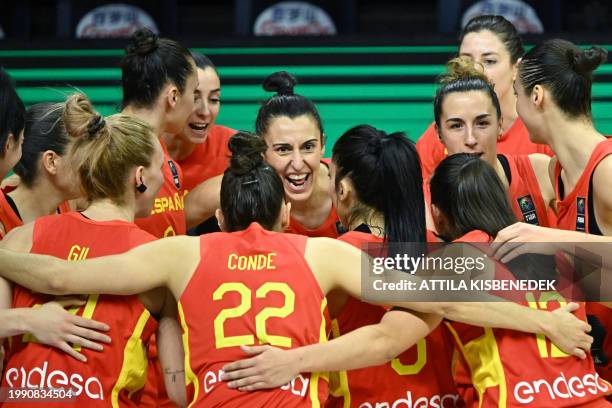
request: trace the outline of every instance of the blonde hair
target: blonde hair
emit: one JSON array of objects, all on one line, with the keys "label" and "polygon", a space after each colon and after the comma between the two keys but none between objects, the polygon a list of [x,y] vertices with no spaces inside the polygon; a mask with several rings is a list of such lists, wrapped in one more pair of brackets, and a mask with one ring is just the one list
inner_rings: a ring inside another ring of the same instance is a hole
[{"label": "blonde hair", "polygon": [[480,63],[473,60],[473,58],[465,56],[460,56],[449,60],[446,64],[446,72],[440,76],[439,81],[442,84],[446,84],[463,79],[480,79],[488,83],[490,83],[484,72],[484,66]]},{"label": "blonde hair", "polygon": [[497,119],[501,118],[501,107],[493,86],[485,75],[484,70],[481,64],[475,62],[471,57],[461,56],[451,59],[446,65],[446,73],[442,74],[439,79],[440,85],[434,98],[434,120],[438,127],[441,127],[440,119],[442,111],[442,105],[445,98],[448,94],[457,92],[461,93],[475,91],[480,92],[484,92],[489,96],[497,114]]},{"label": "blonde hair", "polygon": [[87,199],[91,201],[98,199],[110,199],[118,205],[126,204],[126,185],[131,169],[137,166],[148,167],[151,163],[152,157],[155,150],[155,138],[152,127],[143,121],[133,117],[121,114],[116,114],[105,118],[94,109],[90,101],[85,95],[77,93],[70,96],[66,101],[63,116],[64,125],[69,136],[74,139],[69,148],[68,157],[79,177],[82,190]]}]

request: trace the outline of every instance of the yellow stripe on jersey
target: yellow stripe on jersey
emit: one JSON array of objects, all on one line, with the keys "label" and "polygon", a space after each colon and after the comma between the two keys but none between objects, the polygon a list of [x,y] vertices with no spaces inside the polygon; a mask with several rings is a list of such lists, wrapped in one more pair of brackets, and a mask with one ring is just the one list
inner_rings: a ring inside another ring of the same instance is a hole
[{"label": "yellow stripe on jersey", "polygon": [[472,383],[479,396],[479,407],[481,407],[483,402],[483,396],[486,388],[499,386],[499,396],[498,407],[503,408],[507,406],[507,386],[503,367],[494,333],[491,328],[483,328],[485,334],[465,344],[462,343],[457,333],[454,329],[451,324],[447,322],[446,324],[457,343],[461,352],[470,368]]},{"label": "yellow stripe on jersey", "polygon": [[[348,375],[346,369],[341,371],[329,374],[338,378],[339,384],[339,389],[337,388],[330,391],[330,394],[336,397],[343,397],[343,408],[350,408],[351,404],[351,397],[350,390],[348,382]],[[334,338],[340,337],[341,335],[337,319],[333,319],[331,324],[332,332]]]},{"label": "yellow stripe on jersey", "polygon": [[194,395],[192,400],[188,407],[191,407],[197,400],[199,393],[199,382],[196,375],[192,370],[190,363],[189,335],[188,325],[185,319],[183,310],[182,305],[180,301],[178,301],[178,310],[181,324],[183,332],[182,338],[185,355],[185,376],[186,386],[193,384],[194,386]]},{"label": "yellow stripe on jersey", "polygon": [[143,344],[141,337],[144,329],[150,317],[150,313],[146,308],[140,316],[132,333],[125,347],[124,352],[123,364],[118,379],[113,388],[111,396],[111,403],[113,408],[119,408],[119,393],[124,389],[130,390],[130,395],[145,386],[146,380],[147,368],[148,362],[146,349]]},{"label": "yellow stripe on jersey", "polygon": [[[329,373],[311,373],[310,384],[310,393],[311,404],[312,408],[320,408],[320,404],[318,392],[318,383],[320,378],[326,381],[329,381]],[[321,304],[321,322],[319,339],[319,343],[327,342],[327,332],[325,315],[325,311],[327,307],[327,299],[324,297]]]}]

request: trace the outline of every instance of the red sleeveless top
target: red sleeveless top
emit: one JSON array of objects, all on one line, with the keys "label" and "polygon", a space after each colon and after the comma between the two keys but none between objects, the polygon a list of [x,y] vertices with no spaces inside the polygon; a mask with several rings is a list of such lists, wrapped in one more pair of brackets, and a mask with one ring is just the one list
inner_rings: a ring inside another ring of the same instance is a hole
[{"label": "red sleeveless top", "polygon": [[228,166],[231,154],[228,147],[229,140],[237,131],[233,129],[218,125],[215,125],[209,132],[208,136],[203,143],[196,145],[192,153],[184,159],[178,161],[183,173],[183,189],[186,194],[193,189],[199,184],[210,178],[223,174]]},{"label": "red sleeveless top", "polygon": [[184,209],[184,195],[182,190],[183,176],[181,168],[169,155],[166,146],[161,138],[160,141],[164,154],[164,163],[162,169],[164,178],[164,182],[154,202],[153,208],[149,217],[136,219],[135,222],[141,229],[148,232],[157,238],[186,234],[186,221]]},{"label": "red sleeveless top", "polygon": [[0,239],[4,238],[5,235],[13,229],[23,225],[23,223],[21,219],[9,202],[10,198],[7,197],[4,192],[0,190],[0,222],[4,229],[4,234],[0,229]]},{"label": "red sleeveless top", "polygon": [[543,198],[540,189],[537,178],[530,161],[529,156],[525,155],[516,156],[508,155],[498,155],[499,159],[504,167],[504,159],[508,166],[510,182],[507,193],[514,213],[518,220],[535,225],[547,227],[549,226],[547,210],[548,212],[548,207]]},{"label": "red sleeveless top", "polygon": [[328,390],[327,381],[320,373],[302,374],[285,386],[270,390],[248,393],[230,389],[219,379],[222,365],[245,357],[239,346],[267,344],[284,348],[293,348],[326,341],[328,317],[326,300],[304,256],[307,237],[267,231],[254,222],[245,230],[232,233],[214,233],[201,236],[200,262],[179,300],[179,312],[184,333],[183,338],[186,357],[186,378],[189,388],[193,390],[192,406],[257,407],[319,407],[326,399]]},{"label": "red sleeveless top", "polygon": [[[563,353],[544,336],[503,329],[496,329],[475,326],[454,322],[446,322],[469,369],[480,407],[572,407],[586,404],[590,407],[608,407],[604,397],[612,392],[612,386],[600,378],[595,370],[593,360],[590,356],[583,360]],[[525,299],[521,304],[537,309],[553,310],[566,303],[561,292],[525,292]],[[482,231],[473,231],[453,242],[490,242],[492,238]],[[496,269],[496,279],[515,279],[513,274],[500,263]],[[586,320],[585,304],[581,302],[579,310],[575,312],[577,317]]]},{"label": "red sleeveless top", "polygon": [[[451,372],[451,363],[454,345],[447,331],[440,325],[426,337],[388,363],[372,367],[339,372],[339,389],[333,391],[328,406],[338,407],[351,406],[404,406],[403,404],[411,404],[427,406],[436,406],[444,408],[459,406],[456,402],[460,399]],[[387,311],[384,307],[369,304],[349,296],[347,303],[332,324],[332,334],[336,337],[364,326],[378,323]],[[362,250],[369,243],[382,243],[383,239],[367,233],[356,231],[351,231],[338,238]]]},{"label": "red sleeveless top", "polygon": [[[88,358],[87,363],[81,363],[60,350],[39,344],[31,335],[14,336],[2,382],[2,387],[18,387],[71,388],[76,395],[76,405],[91,407],[138,407],[138,392],[144,386],[146,379],[147,360],[144,345],[158,325],[136,296],[108,296],[90,295],[85,306],[73,309],[76,314],[107,323],[111,329],[106,334],[113,340],[100,352],[84,349],[80,351]],[[50,255],[70,260],[82,260],[125,252],[137,246],[155,240],[152,236],[131,223],[120,221],[96,222],[83,217],[80,213],[72,212],[64,214],[43,217],[35,220],[31,253]],[[14,286],[13,307],[33,307],[50,301],[52,296],[34,293],[20,286]],[[66,405],[61,403],[45,402],[46,407]],[[4,407],[22,407],[21,403],[10,404],[6,402]]]}]

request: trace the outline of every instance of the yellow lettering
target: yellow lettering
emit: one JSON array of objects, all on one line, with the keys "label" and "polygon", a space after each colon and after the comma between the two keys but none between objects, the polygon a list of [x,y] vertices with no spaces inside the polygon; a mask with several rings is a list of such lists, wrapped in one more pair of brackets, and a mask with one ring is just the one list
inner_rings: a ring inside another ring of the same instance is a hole
[{"label": "yellow lettering", "polygon": [[267,258],[267,267],[265,268],[273,270],[277,268],[276,267],[273,263],[273,257],[276,256],[276,253],[268,253]]},{"label": "yellow lettering", "polygon": [[87,258],[88,253],[90,249],[87,247],[81,247],[78,245],[73,245],[70,249],[67,259],[72,261],[83,260]]},{"label": "yellow lettering", "polygon": [[247,265],[247,257],[243,256],[240,256],[238,259],[238,269],[241,270],[245,270]]},{"label": "yellow lettering", "polygon": [[[236,268],[236,259],[239,257],[235,254],[230,254],[228,258],[228,269],[233,270],[237,269]],[[233,264],[232,262],[233,259]]]},{"label": "yellow lettering", "polygon": [[252,271],[265,269],[272,270],[276,269],[273,260],[277,253],[270,253],[266,254],[258,254],[246,256],[245,255],[229,254],[227,266],[229,270],[248,270]]},{"label": "yellow lettering", "polygon": [[184,196],[181,196],[179,193],[175,193],[174,196],[175,208],[178,210],[183,210],[184,208]]},{"label": "yellow lettering", "polygon": [[158,198],[156,198],[154,202],[154,207],[151,214],[153,215],[156,214],[163,212],[163,209],[161,200]]},{"label": "yellow lettering", "polygon": [[258,269],[257,266],[257,264],[258,256],[249,256],[247,259],[247,269],[250,270],[254,270]]}]

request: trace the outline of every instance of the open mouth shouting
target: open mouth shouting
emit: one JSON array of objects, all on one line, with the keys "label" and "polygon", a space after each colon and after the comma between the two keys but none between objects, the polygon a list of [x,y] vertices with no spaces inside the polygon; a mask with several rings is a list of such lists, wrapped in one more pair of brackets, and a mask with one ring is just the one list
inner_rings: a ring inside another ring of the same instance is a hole
[{"label": "open mouth shouting", "polygon": [[284,177],[283,182],[286,192],[295,194],[299,194],[308,191],[311,185],[311,172],[306,174],[291,174]]},{"label": "open mouth shouting", "polygon": [[189,123],[189,127],[192,131],[193,134],[199,137],[205,138],[207,135],[209,127],[209,123],[201,122],[191,122],[193,123]]}]

